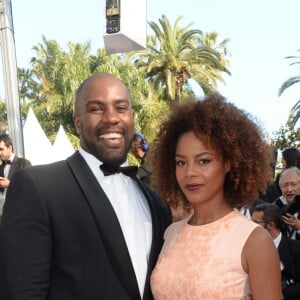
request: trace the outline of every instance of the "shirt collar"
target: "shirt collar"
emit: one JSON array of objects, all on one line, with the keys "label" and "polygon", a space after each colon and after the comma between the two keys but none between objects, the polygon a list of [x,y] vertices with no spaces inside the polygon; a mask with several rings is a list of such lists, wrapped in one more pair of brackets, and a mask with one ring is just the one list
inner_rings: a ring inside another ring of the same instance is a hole
[{"label": "shirt collar", "polygon": [[[103,173],[99,167],[103,163],[99,160],[93,155],[89,153],[80,147],[79,150],[79,152],[85,160],[88,165],[94,174],[99,174],[99,170],[101,174],[104,177]],[[128,161],[126,160],[127,161],[120,166],[128,166]],[[116,175],[118,175],[117,173]]]},{"label": "shirt collar", "polygon": [[283,204],[284,205],[288,205],[288,203],[285,197],[284,196],[280,196],[280,199]]},{"label": "shirt collar", "polygon": [[277,249],[282,238],[282,236],[281,231],[279,234],[273,241],[276,247]]}]

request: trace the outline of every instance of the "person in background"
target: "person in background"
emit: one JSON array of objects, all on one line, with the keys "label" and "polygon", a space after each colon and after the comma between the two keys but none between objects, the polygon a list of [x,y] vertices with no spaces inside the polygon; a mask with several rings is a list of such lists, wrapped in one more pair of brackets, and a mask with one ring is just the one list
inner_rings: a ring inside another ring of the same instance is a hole
[{"label": "person in background", "polygon": [[[208,95],[202,100],[191,100],[175,106],[167,121],[163,123],[157,137],[151,147],[153,168],[151,182],[161,197],[171,205],[182,200],[193,208],[193,213],[186,218],[170,225],[165,233],[165,242],[151,277],[151,286],[155,300],[200,299],[210,300],[221,299],[244,299],[251,294],[255,300],[278,300],[282,299],[280,276],[280,270],[278,253],[270,236],[262,227],[253,222],[234,209],[249,206],[258,198],[259,193],[265,189],[272,176],[272,171],[270,167],[271,149],[265,140],[262,131],[246,112],[240,110],[217,93]],[[170,195],[175,195],[170,200]]]},{"label": "person in background", "polygon": [[292,148],[287,148],[282,151],[282,157],[281,161],[282,165],[282,172],[277,174],[275,181],[275,186],[278,194],[278,198],[281,194],[282,196],[282,189],[281,191],[279,180],[280,182],[280,177],[283,171],[288,168],[295,167],[299,168],[300,170],[300,153],[299,149],[291,147]]},{"label": "person in background", "polygon": [[300,300],[300,241],[294,240],[291,239],[282,234],[283,225],[282,216],[280,209],[277,205],[269,203],[263,203],[265,204],[260,204],[254,207],[252,214],[252,220],[266,229],[270,234],[278,251],[280,259],[282,289],[284,300]]},{"label": "person in background", "polygon": [[139,162],[140,164],[138,169],[138,173],[137,173],[139,178],[149,184],[150,182],[150,177],[151,173],[149,164],[146,160],[146,155],[149,149],[149,146],[146,139],[142,133],[138,131],[134,133],[134,135],[131,147],[131,152],[134,156]]},{"label": "person in background", "polygon": [[13,152],[13,143],[11,137],[4,133],[0,133],[0,158],[1,162],[0,169],[0,218],[2,214],[2,209],[5,201],[6,193],[8,187],[11,179],[14,173],[19,169],[25,168],[31,166],[31,162],[25,158],[19,157]]},{"label": "person in background", "polygon": [[300,169],[296,167],[291,167],[285,169],[282,173],[279,180],[279,184],[282,192],[282,196],[278,197],[274,202],[280,209],[283,216],[283,220],[286,226],[286,234],[291,238],[300,240],[300,209],[296,205],[294,211],[289,211],[289,208],[293,203],[297,195],[300,195]]},{"label": "person in background", "polygon": [[80,149],[66,160],[47,165],[34,166],[17,172],[10,182],[0,228],[0,299],[11,300],[23,299],[56,300],[81,300],[116,299],[129,300],[152,299],[149,277],[162,245],[164,228],[172,221],[167,210],[161,206],[157,197],[147,185],[136,177],[136,167],[127,167],[127,155],[131,145],[134,131],[134,118],[129,91],[124,83],[109,73],[96,73],[84,81],[77,90],[75,100],[74,124],[80,137]]}]

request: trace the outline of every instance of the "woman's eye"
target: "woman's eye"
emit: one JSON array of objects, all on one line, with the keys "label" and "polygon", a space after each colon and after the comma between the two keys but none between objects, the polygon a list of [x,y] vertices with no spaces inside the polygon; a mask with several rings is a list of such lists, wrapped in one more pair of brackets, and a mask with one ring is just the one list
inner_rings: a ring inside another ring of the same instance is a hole
[{"label": "woman's eye", "polygon": [[200,159],[199,162],[200,165],[205,165],[209,163],[211,161],[208,159]]},{"label": "woman's eye", "polygon": [[177,160],[179,161],[176,161],[176,166],[181,166],[185,165],[185,162],[181,160]]}]

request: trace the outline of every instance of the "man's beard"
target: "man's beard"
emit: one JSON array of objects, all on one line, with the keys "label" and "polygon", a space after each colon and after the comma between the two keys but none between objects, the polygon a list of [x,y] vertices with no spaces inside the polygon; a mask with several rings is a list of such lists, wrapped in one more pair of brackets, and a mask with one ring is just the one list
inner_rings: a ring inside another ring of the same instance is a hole
[{"label": "man's beard", "polygon": [[87,149],[88,152],[93,155],[99,160],[103,163],[113,166],[119,166],[124,163],[127,159],[127,156],[132,142],[125,139],[125,143],[124,147],[117,149],[108,149],[103,146],[100,142],[101,141],[95,142],[91,142],[87,140],[84,139],[84,144],[86,145]]}]

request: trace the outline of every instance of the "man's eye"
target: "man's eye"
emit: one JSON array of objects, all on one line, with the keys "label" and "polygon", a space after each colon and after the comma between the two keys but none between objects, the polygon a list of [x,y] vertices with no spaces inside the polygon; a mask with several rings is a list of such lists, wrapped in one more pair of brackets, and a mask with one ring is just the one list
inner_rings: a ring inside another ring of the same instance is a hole
[{"label": "man's eye", "polygon": [[103,109],[101,107],[97,106],[91,106],[89,107],[88,108],[89,113],[90,112],[99,113],[103,111]]},{"label": "man's eye", "polygon": [[127,110],[127,107],[125,106],[117,106],[116,109],[118,112],[122,112]]}]

